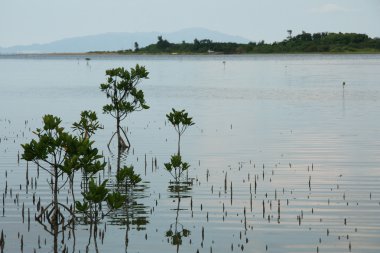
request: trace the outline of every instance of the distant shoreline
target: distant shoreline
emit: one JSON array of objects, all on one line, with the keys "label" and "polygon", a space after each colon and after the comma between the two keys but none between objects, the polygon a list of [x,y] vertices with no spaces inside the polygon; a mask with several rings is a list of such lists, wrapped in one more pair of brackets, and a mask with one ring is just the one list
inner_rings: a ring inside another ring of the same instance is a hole
[{"label": "distant shoreline", "polygon": [[254,53],[226,54],[220,53],[216,54],[208,53],[151,53],[126,53],[104,52],[91,52],[69,53],[20,53],[4,54],[0,54],[0,57],[23,57],[46,56],[66,56],[89,57],[91,61],[90,56],[147,56],[174,56],[172,57],[179,56],[248,56],[253,55],[251,56],[258,55],[380,55],[380,51],[376,52],[365,51],[359,52],[302,52],[280,53]]}]

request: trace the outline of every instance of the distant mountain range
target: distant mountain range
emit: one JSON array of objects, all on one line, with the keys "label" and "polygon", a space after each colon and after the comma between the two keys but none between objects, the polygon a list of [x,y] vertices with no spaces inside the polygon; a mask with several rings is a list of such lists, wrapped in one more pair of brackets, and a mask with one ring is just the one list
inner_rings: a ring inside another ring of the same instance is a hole
[{"label": "distant mountain range", "polygon": [[134,49],[134,43],[137,42],[140,48],[157,42],[157,37],[162,35],[162,37],[170,42],[177,43],[184,41],[189,42],[193,42],[195,38],[199,40],[205,39],[209,39],[215,42],[228,42],[247,43],[250,41],[244,37],[230,35],[202,28],[190,28],[170,33],[148,32],[124,33],[109,33],[79,37],[68,38],[44,44],[37,44],[17,46],[7,47],[4,48],[0,47],[0,54],[29,53],[76,53],[94,51],[113,51],[130,49]]}]

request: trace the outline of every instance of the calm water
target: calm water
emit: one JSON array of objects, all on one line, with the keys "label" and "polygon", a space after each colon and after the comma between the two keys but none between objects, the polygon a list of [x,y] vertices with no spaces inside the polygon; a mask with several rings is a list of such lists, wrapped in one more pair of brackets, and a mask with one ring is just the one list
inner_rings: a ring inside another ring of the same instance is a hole
[{"label": "calm water", "polygon": [[[51,194],[44,173],[40,172],[36,187],[26,189],[26,162],[17,160],[18,152],[22,153],[20,145],[31,140],[33,130],[41,125],[41,116],[48,113],[60,116],[67,127],[77,120],[81,111],[87,109],[97,111],[104,128],[96,134],[97,145],[110,160],[112,170],[100,176],[113,179],[115,158],[105,147],[115,126],[112,118],[101,114],[101,107],[108,101],[99,90],[99,84],[105,81],[105,70],[114,67],[131,67],[138,63],[146,66],[150,73],[150,79],[140,83],[151,109],[133,114],[125,120],[133,149],[124,159],[124,164],[133,164],[144,180],[135,191],[135,204],[127,211],[121,211],[104,220],[100,226],[101,233],[106,230],[103,241],[98,239],[99,252],[318,252],[380,252],[380,55],[255,55],[251,56],[95,56],[87,63],[82,57],[35,57],[0,57],[0,192],[5,202],[0,204],[0,228],[5,234],[5,252],[52,252],[52,238],[33,218],[37,209],[33,202],[33,195],[44,204],[49,203]],[[189,177],[194,178],[194,185],[186,192],[182,192],[179,211],[178,200],[168,187],[170,178],[163,165],[176,150],[176,137],[174,129],[165,122],[165,116],[173,107],[187,110],[197,124],[187,130],[182,139],[181,152],[185,160],[191,163]],[[88,226],[77,225],[75,247],[72,238],[65,238],[70,252],[85,252],[89,234]],[[165,234],[174,225],[177,217],[180,224],[190,232],[179,247],[172,245]],[[27,218],[22,222],[22,206],[24,202],[26,218],[28,207],[31,214],[31,224],[28,230]],[[29,178],[37,178],[36,166],[29,164]],[[126,224],[127,217],[133,221],[128,232]],[[67,191],[62,190],[62,201],[66,201]],[[157,159],[157,167],[152,165],[152,159]],[[94,252],[94,244],[90,245],[90,252]],[[145,170],[145,154],[148,158]],[[22,238],[24,245],[22,250],[20,245]],[[342,81],[347,84],[343,90]]]}]

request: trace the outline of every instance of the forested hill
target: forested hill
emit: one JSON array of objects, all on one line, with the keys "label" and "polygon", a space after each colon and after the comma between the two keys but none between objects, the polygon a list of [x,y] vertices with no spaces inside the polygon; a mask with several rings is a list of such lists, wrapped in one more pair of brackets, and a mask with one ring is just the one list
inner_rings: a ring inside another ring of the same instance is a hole
[{"label": "forested hill", "polygon": [[365,34],[349,33],[326,33],[328,32],[310,34],[312,33],[303,32],[295,36],[290,36],[281,42],[267,43],[263,41],[257,42],[250,42],[247,44],[220,42],[214,42],[208,39],[199,40],[195,38],[193,43],[188,43],[184,41],[178,44],[172,43],[160,36],[159,35],[157,43],[141,48],[140,49],[136,41],[134,50],[130,50],[116,51],[119,53],[157,54],[239,54],[262,53],[380,53],[380,38],[371,38]]}]

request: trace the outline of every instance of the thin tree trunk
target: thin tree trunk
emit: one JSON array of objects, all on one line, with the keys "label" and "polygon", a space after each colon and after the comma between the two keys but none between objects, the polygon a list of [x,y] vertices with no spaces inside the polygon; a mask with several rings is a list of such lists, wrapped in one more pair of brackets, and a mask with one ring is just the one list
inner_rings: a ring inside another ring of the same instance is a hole
[{"label": "thin tree trunk", "polygon": [[120,130],[120,119],[119,112],[117,112],[116,119],[116,128],[118,129],[116,129],[118,144],[118,150],[121,150],[121,144],[120,137],[121,139]]},{"label": "thin tree trunk", "polygon": [[58,205],[58,178],[59,180],[58,172],[58,168],[54,168],[54,188],[53,199],[54,205],[53,220],[54,246],[54,253],[58,253],[58,212],[59,212]]},{"label": "thin tree trunk", "polygon": [[75,253],[76,243],[75,227],[75,217],[72,223],[73,228],[72,226],[73,243],[73,248],[72,253]]},{"label": "thin tree trunk", "polygon": [[92,234],[93,232],[92,233],[93,229],[92,231],[93,225],[91,220],[90,227],[90,231],[89,236],[88,243],[86,247],[86,253],[90,252],[89,251],[89,249],[91,241]]},{"label": "thin tree trunk", "polygon": [[180,156],[180,144],[181,136],[179,132],[178,137],[178,156]]},{"label": "thin tree trunk", "polygon": [[97,221],[94,225],[94,236],[93,234],[94,238],[94,244],[96,253],[99,253],[97,242]]},{"label": "thin tree trunk", "polygon": [[129,241],[129,232],[130,228],[129,223],[129,206],[127,206],[127,225],[125,237],[125,252],[127,253],[128,249]]},{"label": "thin tree trunk", "polygon": [[[175,228],[175,234],[179,233],[178,232],[178,222],[179,218],[180,202],[180,193],[178,188],[177,193],[177,211],[176,215]],[[179,247],[180,243],[178,241],[176,251],[178,253],[179,251]],[[181,240],[180,238],[179,240]]]},{"label": "thin tree trunk", "polygon": [[120,130],[120,118],[118,110],[117,112],[116,119],[117,127],[116,125],[117,131],[116,129],[117,136],[118,148],[117,155],[118,153],[117,158],[117,172],[119,172],[120,168],[120,163],[121,147],[121,142],[120,137],[121,139]]},{"label": "thin tree trunk", "polygon": [[74,207],[75,207],[75,200],[76,202],[74,191],[74,173],[73,171],[71,176],[70,174],[70,180],[69,178],[70,182],[70,186],[72,198]]}]

